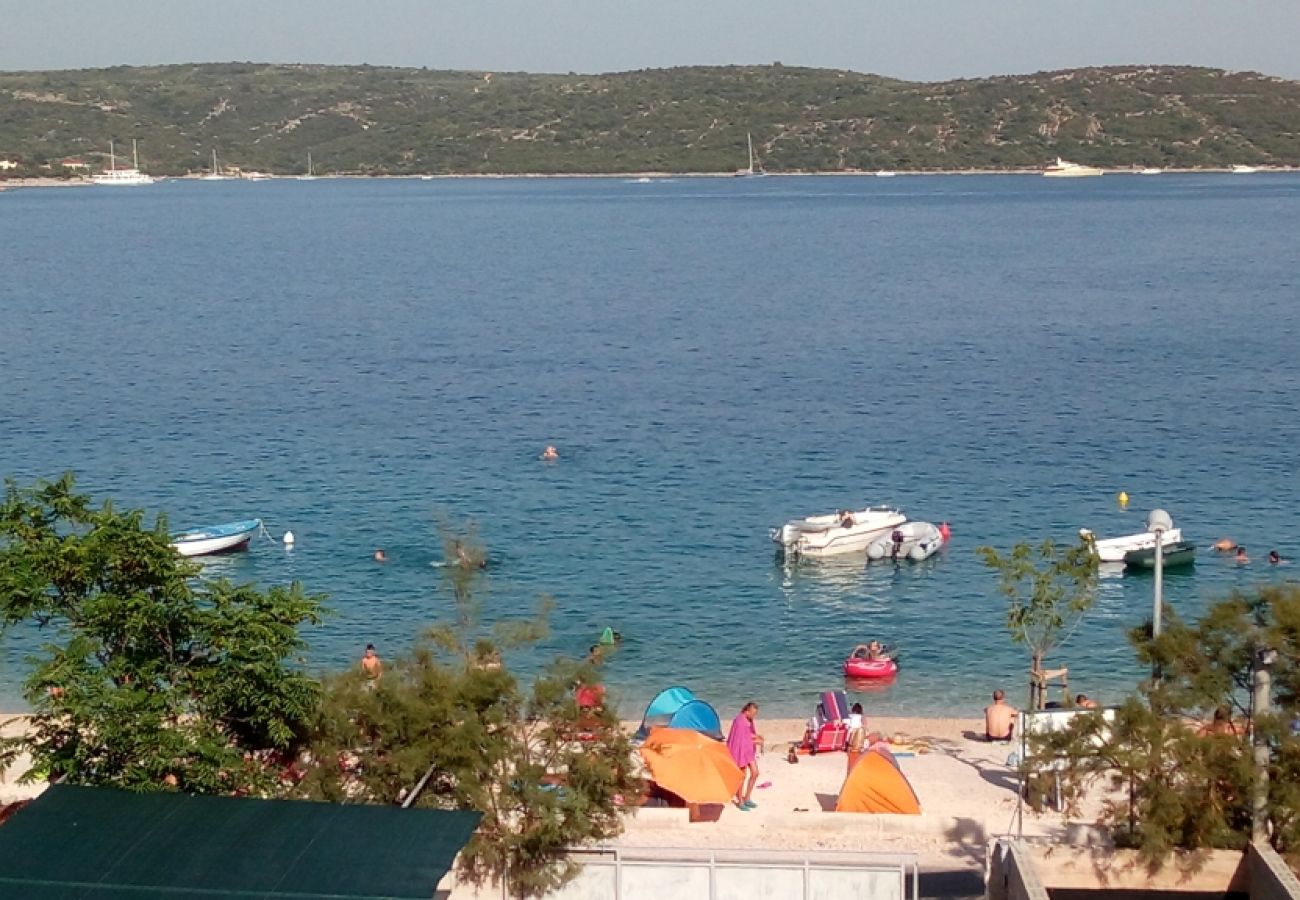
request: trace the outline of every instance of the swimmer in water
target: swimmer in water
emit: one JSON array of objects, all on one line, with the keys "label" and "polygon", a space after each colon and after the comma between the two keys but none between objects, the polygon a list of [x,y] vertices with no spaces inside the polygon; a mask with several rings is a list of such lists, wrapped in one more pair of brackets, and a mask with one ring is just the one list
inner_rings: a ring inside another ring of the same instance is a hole
[{"label": "swimmer in water", "polygon": [[553,461],[559,459],[559,454],[557,448],[553,445],[548,445],[540,456],[539,459],[546,461]]},{"label": "swimmer in water", "polygon": [[1213,545],[1213,550],[1220,552],[1230,552],[1235,550],[1237,546],[1235,541],[1225,537],[1217,541]]},{"label": "swimmer in water", "polygon": [[387,561],[387,557],[385,551],[381,548],[374,550],[373,557],[374,561],[382,563]]},{"label": "swimmer in water", "polygon": [[1249,563],[1249,558],[1247,555],[1246,548],[1243,544],[1236,547],[1235,560],[1236,564],[1245,564]]},{"label": "swimmer in water", "polygon": [[1268,562],[1272,565],[1277,565],[1283,562],[1283,559],[1276,550],[1271,550],[1268,555]]}]

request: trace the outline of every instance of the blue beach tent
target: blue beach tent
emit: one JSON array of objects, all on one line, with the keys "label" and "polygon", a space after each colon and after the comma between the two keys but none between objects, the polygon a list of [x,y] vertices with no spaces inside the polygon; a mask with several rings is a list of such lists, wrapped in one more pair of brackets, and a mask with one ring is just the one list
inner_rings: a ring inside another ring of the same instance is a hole
[{"label": "blue beach tent", "polygon": [[720,740],[722,739],[721,724],[717,712],[706,702],[698,699],[688,688],[677,686],[662,691],[651,700],[646,709],[641,726],[636,735],[636,739],[644,739],[654,727],[669,727],[695,730]]}]

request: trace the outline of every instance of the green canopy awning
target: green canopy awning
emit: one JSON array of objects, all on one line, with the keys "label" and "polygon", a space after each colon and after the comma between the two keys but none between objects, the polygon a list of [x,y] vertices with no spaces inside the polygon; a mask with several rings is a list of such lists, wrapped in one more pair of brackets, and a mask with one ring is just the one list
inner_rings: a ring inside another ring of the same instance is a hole
[{"label": "green canopy awning", "polygon": [[0,896],[34,900],[180,900],[277,900],[281,898],[348,900],[428,900],[479,822],[480,813],[223,797],[198,797],[169,793],[138,794],[110,789],[55,785],[0,827]]}]

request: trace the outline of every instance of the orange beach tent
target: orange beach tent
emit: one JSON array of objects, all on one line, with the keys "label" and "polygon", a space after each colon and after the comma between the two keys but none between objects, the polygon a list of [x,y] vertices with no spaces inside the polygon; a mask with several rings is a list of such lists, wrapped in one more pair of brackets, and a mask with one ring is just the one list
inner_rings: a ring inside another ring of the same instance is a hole
[{"label": "orange beach tent", "polygon": [[883,753],[874,750],[865,752],[849,772],[841,789],[836,807],[837,812],[892,813],[897,814],[920,814],[921,810],[915,794],[906,777]]}]

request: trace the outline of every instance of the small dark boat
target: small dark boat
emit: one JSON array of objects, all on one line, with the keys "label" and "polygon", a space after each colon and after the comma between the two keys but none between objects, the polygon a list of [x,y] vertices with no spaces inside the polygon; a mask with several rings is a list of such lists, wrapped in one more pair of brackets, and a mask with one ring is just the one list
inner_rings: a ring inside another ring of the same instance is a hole
[{"label": "small dark boat", "polygon": [[[1178,542],[1164,545],[1162,556],[1162,566],[1166,568],[1192,565],[1195,560],[1195,545],[1188,542]],[[1150,570],[1155,568],[1155,547],[1130,551],[1124,555],[1123,560],[1126,568]]]}]

